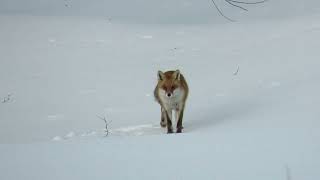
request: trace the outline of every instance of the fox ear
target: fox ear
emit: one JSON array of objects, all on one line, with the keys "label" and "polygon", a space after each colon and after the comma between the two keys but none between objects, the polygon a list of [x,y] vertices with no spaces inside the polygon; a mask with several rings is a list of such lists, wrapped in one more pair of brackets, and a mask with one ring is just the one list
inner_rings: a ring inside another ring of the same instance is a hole
[{"label": "fox ear", "polygon": [[158,80],[163,80],[164,78],[164,73],[163,72],[159,70],[158,73]]},{"label": "fox ear", "polygon": [[174,72],[174,76],[176,80],[180,80],[180,77],[181,75],[179,70],[177,70]]}]

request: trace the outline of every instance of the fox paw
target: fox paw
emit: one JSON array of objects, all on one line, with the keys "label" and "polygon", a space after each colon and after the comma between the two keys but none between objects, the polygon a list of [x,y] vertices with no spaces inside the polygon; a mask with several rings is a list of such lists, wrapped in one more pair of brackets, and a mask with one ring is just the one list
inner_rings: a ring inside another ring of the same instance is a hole
[{"label": "fox paw", "polygon": [[161,127],[165,128],[167,124],[165,121],[161,121],[160,123]]}]

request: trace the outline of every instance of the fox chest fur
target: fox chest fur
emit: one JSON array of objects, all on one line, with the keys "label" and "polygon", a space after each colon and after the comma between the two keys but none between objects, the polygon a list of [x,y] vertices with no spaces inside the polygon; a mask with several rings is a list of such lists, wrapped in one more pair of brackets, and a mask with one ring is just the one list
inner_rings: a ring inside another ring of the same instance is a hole
[{"label": "fox chest fur", "polygon": [[179,88],[176,88],[172,93],[171,97],[168,97],[168,96],[165,90],[161,89],[159,89],[158,96],[161,103],[164,109],[165,108],[167,110],[177,110],[181,109],[184,104],[184,99],[186,95],[186,93],[183,89]]}]

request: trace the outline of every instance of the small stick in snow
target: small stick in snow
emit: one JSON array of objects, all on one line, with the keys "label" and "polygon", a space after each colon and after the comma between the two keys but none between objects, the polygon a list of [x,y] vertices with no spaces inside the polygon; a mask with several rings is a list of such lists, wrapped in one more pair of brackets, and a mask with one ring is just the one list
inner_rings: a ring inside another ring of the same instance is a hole
[{"label": "small stick in snow", "polygon": [[5,98],[4,96],[2,103],[6,103],[10,101],[11,100],[10,96],[11,98],[11,94],[8,94]]},{"label": "small stick in snow", "polygon": [[[253,2],[249,2],[233,0],[223,0],[227,3],[232,6],[240,9],[246,11],[248,11],[248,9],[247,9],[240,5],[240,4],[245,5],[254,5],[264,3],[269,0],[262,0]],[[216,0],[211,0],[213,5],[214,5],[215,9],[218,11],[221,16],[228,20],[232,22],[234,22],[236,21],[232,19],[225,15],[222,11],[218,6],[215,1]]]},{"label": "small stick in snow", "polygon": [[233,6],[234,6],[245,11],[247,11],[249,10],[241,6],[234,4],[232,1],[226,0],[226,2]]},{"label": "small stick in snow", "polygon": [[212,1],[212,3],[221,16],[228,20],[232,22],[234,22],[236,21],[232,19],[223,14],[223,13],[219,8],[215,2],[214,0],[210,0]]},{"label": "small stick in snow", "polygon": [[289,166],[287,165],[285,165],[286,179],[287,180],[292,180],[291,172]]},{"label": "small stick in snow", "polygon": [[[98,118],[104,121],[106,126],[105,127],[106,136],[110,135],[109,134],[109,130],[108,127],[109,123],[107,122],[106,117],[102,117],[97,115]],[[112,122],[111,120],[110,123]]]},{"label": "small stick in snow", "polygon": [[236,71],[236,72],[233,73],[234,77],[235,76],[238,74],[239,70],[239,65]]},{"label": "small stick in snow", "polygon": [[258,4],[263,3],[269,0],[265,0],[253,2],[246,2],[242,1],[230,0],[225,0],[227,1],[234,2],[232,3],[246,4]]}]

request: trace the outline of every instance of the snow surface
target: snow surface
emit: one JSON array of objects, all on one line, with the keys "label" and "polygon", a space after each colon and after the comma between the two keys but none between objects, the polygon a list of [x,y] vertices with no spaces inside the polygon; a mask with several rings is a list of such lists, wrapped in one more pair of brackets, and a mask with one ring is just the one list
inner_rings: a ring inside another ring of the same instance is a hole
[{"label": "snow surface", "polygon": [[[182,0],[172,2],[168,0],[160,1],[149,0],[119,1],[77,1],[67,0],[63,1],[35,0],[26,1],[14,0],[0,0],[0,6],[0,85],[0,179],[9,180],[78,179],[161,179],[184,180],[188,179],[247,180],[314,180],[320,178],[320,126],[319,117],[320,97],[319,72],[320,2],[315,0],[305,1],[269,1],[263,4],[249,7],[249,12],[243,12],[218,1],[225,14],[238,21],[229,23],[219,15],[208,1]],[[154,100],[152,93],[156,82],[156,71],[179,68],[189,83],[190,93],[184,118],[184,133],[167,135],[165,129],[160,128],[160,107]],[[104,117],[107,123],[109,133],[106,137]]]}]

